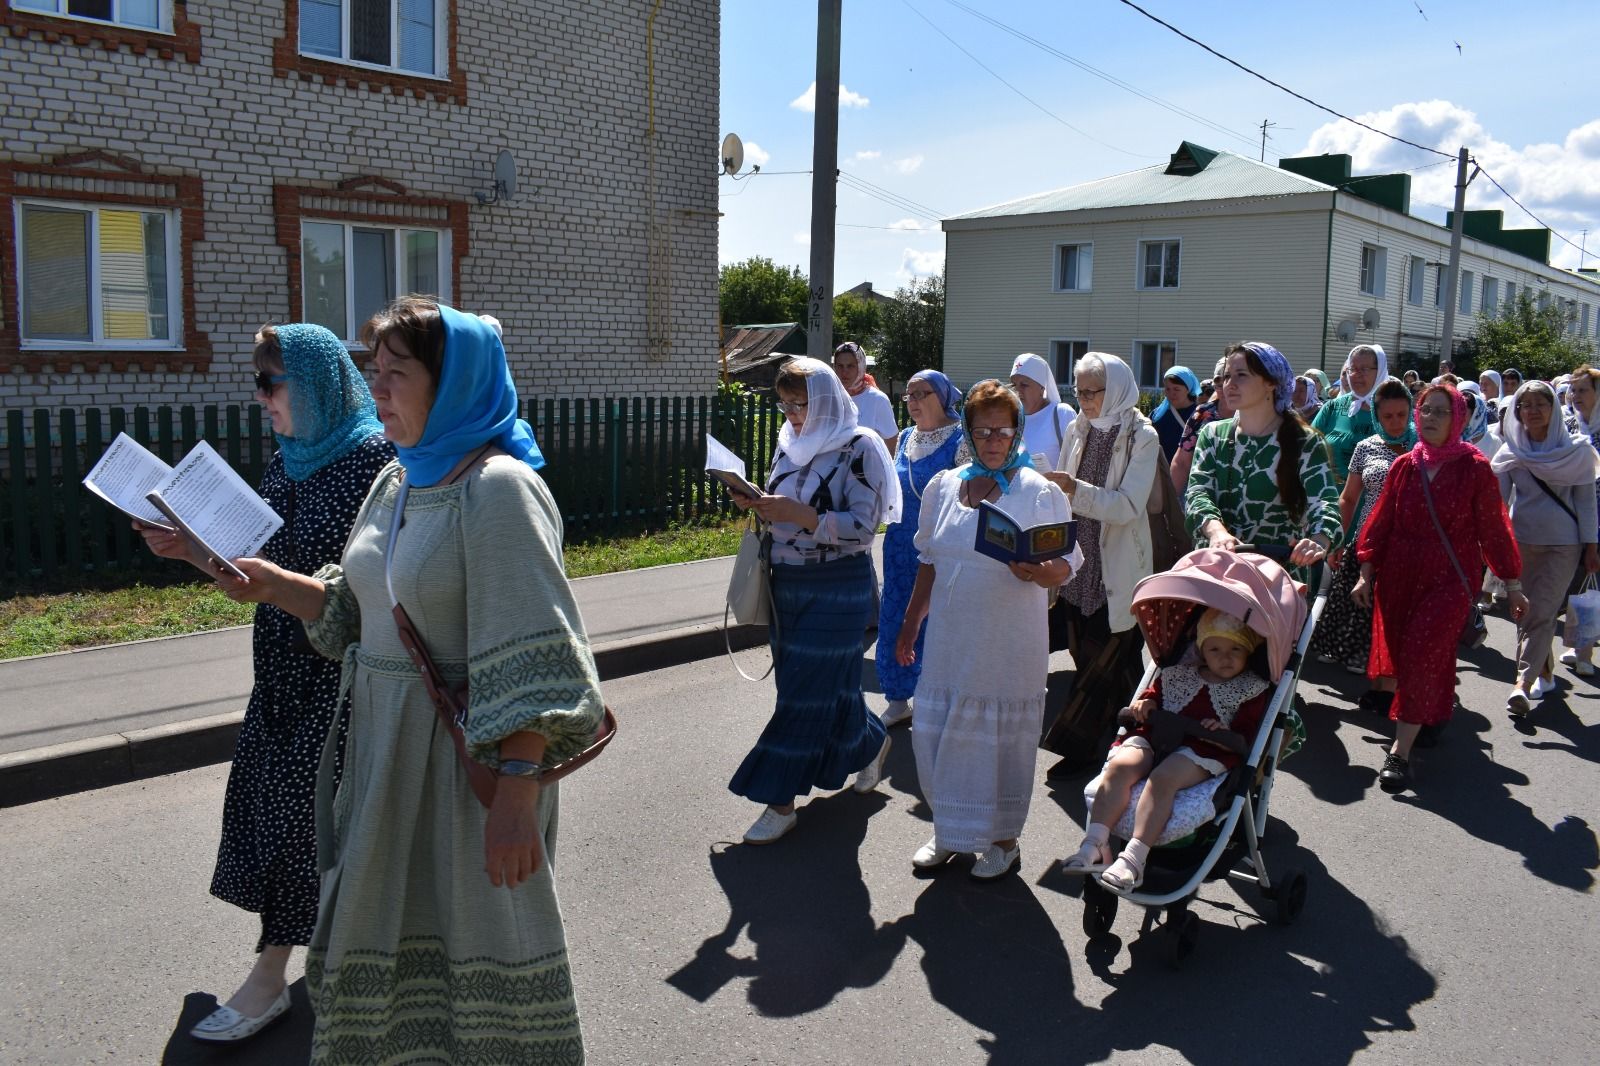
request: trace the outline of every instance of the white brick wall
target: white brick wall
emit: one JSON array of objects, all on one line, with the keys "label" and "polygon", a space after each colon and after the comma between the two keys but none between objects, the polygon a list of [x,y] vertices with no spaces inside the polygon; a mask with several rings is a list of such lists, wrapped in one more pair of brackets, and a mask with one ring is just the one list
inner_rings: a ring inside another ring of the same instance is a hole
[{"label": "white brick wall", "polygon": [[[196,174],[205,182],[206,239],[194,248],[195,319],[214,345],[209,373],[23,373],[0,367],[0,406],[238,402],[248,399],[249,355],[256,327],[288,316],[287,256],[276,235],[272,193],[274,183],[326,184],[367,173],[402,182],[410,193],[470,202],[470,255],[463,261],[458,306],[500,317],[519,389],[525,397],[705,393],[715,383],[719,0],[683,0],[662,6],[655,27],[656,215],[670,234],[667,357],[651,360],[646,345],[647,154],[646,29],[651,0],[458,0],[457,62],[467,76],[466,106],[274,76],[272,51],[288,0],[190,0],[188,17],[202,28],[202,58],[198,64],[31,37],[0,36],[0,80],[9,98],[0,116],[0,149],[12,162],[43,163],[60,154],[102,149],[135,157],[148,172]],[[471,194],[489,184],[492,158],[503,147],[515,153],[522,190],[514,203],[479,208]]]}]

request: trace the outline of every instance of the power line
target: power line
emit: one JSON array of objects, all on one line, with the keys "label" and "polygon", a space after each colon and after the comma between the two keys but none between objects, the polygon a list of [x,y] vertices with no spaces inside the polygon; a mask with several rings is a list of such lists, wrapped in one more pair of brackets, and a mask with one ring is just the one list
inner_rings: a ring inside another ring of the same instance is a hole
[{"label": "power line", "polygon": [[936,217],[942,217],[942,212],[925,204],[916,201],[871,182],[853,173],[845,171],[841,168],[838,172],[840,176],[869,187],[883,194],[893,197]]},{"label": "power line", "polygon": [[1118,0],[1120,2],[1181,37],[1244,72],[1322,111],[1384,137],[1429,153],[1451,159],[1456,158],[1439,150],[1395,135],[1343,114],[1279,83],[1222,53],[1129,0]]},{"label": "power line", "polygon": [[849,187],[890,205],[935,222],[942,221],[942,213],[934,209],[840,169],[838,173],[838,179]]},{"label": "power line", "polygon": [[1083,137],[1106,148],[1136,158],[1145,159],[1156,158],[1119,147],[1103,140],[1072,124],[1030,96],[990,67],[907,0],[901,2],[940,35],[993,77],[1038,110],[1062,125]]},{"label": "power line", "polygon": [[1472,160],[1482,174],[1508,199],[1532,219],[1535,223],[1549,231],[1565,243],[1581,252],[1583,248],[1578,244],[1568,238],[1553,227],[1544,222],[1506,190],[1477,160]]},{"label": "power line", "polygon": [[951,5],[1079,69],[1165,109],[1254,147],[1257,142],[1256,138],[1231,129],[1139,88],[1111,74],[1081,60],[958,0],[945,0]]}]

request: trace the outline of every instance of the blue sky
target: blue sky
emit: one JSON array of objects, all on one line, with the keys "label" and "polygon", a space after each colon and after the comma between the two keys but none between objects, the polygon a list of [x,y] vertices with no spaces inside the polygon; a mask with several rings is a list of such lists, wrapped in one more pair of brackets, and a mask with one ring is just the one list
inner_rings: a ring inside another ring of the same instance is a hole
[{"label": "blue sky", "polygon": [[[1271,120],[1266,158],[1333,151],[1352,153],[1358,173],[1410,169],[1437,159],[1346,124],[1227,65],[1115,0],[845,0],[840,79],[853,105],[840,108],[840,166],[844,171],[939,217],[1164,161],[1181,140],[1258,157],[1261,121]],[[1600,94],[1592,86],[1593,46],[1600,41],[1600,4],[1593,0],[1353,0],[1332,4],[1253,0],[1148,0],[1140,6],[1277,81],[1332,108],[1452,154],[1464,142],[1512,195],[1575,243],[1588,228],[1586,266],[1600,261]],[[721,129],[739,133],[765,173],[745,180],[720,179],[720,259],[725,263],[759,255],[808,268],[810,189],[810,171],[813,114],[794,104],[814,81],[816,5],[812,0],[722,0]],[[841,184],[837,217],[836,291],[867,280],[884,292],[941,266],[944,242],[936,221]],[[1413,213],[1440,222],[1453,194],[1454,166],[1446,163],[1413,174]],[[1184,116],[1115,85],[971,13],[975,11],[1197,117]],[[1468,190],[1468,208],[1505,208],[1508,227],[1535,224],[1480,176]],[[1555,239],[1554,263],[1576,267],[1579,252]]]}]

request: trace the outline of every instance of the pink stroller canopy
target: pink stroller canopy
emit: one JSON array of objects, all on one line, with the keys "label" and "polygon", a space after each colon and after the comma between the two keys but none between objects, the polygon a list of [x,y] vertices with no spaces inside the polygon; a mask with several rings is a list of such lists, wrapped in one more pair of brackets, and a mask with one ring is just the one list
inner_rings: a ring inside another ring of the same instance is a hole
[{"label": "pink stroller canopy", "polygon": [[1185,555],[1168,571],[1143,578],[1135,587],[1132,604],[1148,647],[1158,662],[1170,656],[1196,605],[1214,607],[1239,618],[1266,640],[1268,663],[1275,679],[1283,673],[1310,610],[1304,595],[1286,570],[1265,556],[1204,548]]}]

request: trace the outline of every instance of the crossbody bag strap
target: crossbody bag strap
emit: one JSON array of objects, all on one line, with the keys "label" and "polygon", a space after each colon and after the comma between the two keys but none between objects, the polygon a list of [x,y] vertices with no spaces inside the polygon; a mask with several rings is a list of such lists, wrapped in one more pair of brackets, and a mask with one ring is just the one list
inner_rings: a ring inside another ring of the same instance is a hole
[{"label": "crossbody bag strap", "polygon": [[1436,511],[1426,471],[1419,464],[1417,468],[1427,509],[1440,540],[1455,571],[1470,599],[1473,594],[1473,590],[1448,538]]},{"label": "crossbody bag strap", "polygon": [[1528,474],[1549,497],[1561,507],[1581,530],[1581,524],[1575,511],[1543,480],[1529,471]]}]

